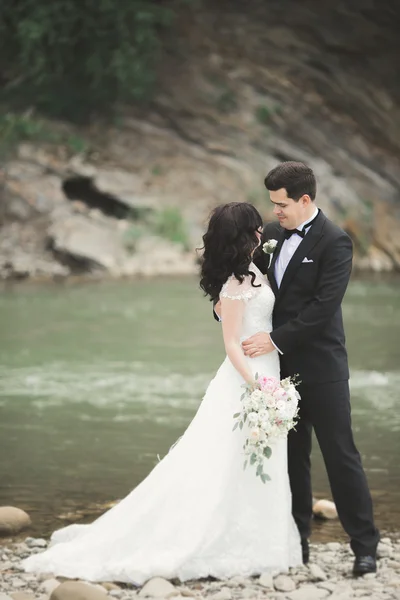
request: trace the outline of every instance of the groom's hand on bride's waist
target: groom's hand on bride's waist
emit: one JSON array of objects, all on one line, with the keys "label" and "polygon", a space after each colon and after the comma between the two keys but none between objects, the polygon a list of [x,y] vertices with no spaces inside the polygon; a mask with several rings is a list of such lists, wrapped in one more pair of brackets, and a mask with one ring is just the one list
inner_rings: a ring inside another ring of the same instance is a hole
[{"label": "groom's hand on bride's waist", "polygon": [[245,355],[253,358],[264,355],[276,350],[276,348],[272,342],[269,334],[265,332],[258,332],[243,342],[242,343],[242,347]]}]

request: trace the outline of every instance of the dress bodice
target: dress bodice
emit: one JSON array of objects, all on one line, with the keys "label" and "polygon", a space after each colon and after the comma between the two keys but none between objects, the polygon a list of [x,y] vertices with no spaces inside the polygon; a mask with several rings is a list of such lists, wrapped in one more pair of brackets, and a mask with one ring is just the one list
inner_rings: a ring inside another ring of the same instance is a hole
[{"label": "dress bodice", "polygon": [[256,277],[252,286],[251,276],[246,276],[242,284],[232,275],[223,286],[221,292],[221,297],[244,301],[245,305],[241,335],[241,341],[260,331],[264,331],[268,332],[272,331],[272,316],[275,299],[274,293],[271,289],[267,279],[255,265],[251,263],[249,270],[254,273]]}]

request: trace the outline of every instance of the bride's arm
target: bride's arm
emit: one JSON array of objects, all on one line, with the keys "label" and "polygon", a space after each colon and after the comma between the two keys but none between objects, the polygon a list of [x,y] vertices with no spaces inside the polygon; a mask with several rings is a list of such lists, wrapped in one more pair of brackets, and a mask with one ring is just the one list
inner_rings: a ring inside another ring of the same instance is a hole
[{"label": "bride's arm", "polygon": [[226,298],[221,297],[221,313],[223,337],[226,353],[234,367],[247,383],[254,383],[254,378],[242,349],[240,341],[240,335],[242,327],[242,323],[245,306],[244,300]]}]

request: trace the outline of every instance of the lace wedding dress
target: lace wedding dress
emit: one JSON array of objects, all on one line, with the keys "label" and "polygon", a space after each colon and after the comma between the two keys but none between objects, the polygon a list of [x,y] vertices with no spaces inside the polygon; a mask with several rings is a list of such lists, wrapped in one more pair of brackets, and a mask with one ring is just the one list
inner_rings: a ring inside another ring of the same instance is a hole
[{"label": "lace wedding dress", "polygon": [[[42,572],[94,581],[119,581],[140,585],[152,577],[178,578],[182,581],[209,576],[223,579],[238,575],[247,576],[268,572],[278,572],[301,563],[301,549],[299,535],[291,514],[291,497],[288,478],[286,439],[274,442],[272,455],[265,468],[272,480],[264,484],[250,466],[243,470],[244,457],[242,448],[247,429],[233,431],[233,414],[239,411],[243,380],[226,357],[208,388],[196,415],[180,440],[140,485],[114,507],[89,525],[71,525],[54,533],[51,546],[42,553],[34,555],[23,561],[22,566],[27,572]],[[221,294],[246,303],[243,321],[242,340],[259,331],[271,331],[274,295],[261,272],[252,264],[251,269],[256,275],[256,282],[262,287],[252,287],[249,277],[241,285],[233,276],[224,285]],[[253,373],[279,377],[279,359],[276,351],[258,358],[248,359]]]}]

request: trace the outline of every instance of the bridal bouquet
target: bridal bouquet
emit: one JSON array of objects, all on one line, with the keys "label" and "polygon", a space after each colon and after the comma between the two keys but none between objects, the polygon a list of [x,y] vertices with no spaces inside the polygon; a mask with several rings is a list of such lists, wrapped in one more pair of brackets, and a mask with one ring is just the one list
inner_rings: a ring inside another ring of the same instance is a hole
[{"label": "bridal bouquet", "polygon": [[273,377],[260,377],[256,375],[256,386],[244,385],[245,391],[241,397],[242,405],[242,410],[233,416],[236,421],[233,430],[240,428],[241,431],[247,422],[248,435],[243,447],[246,457],[244,468],[249,464],[256,468],[256,476],[260,477],[263,483],[271,479],[264,471],[264,460],[270,458],[272,451],[270,444],[273,439],[286,436],[290,429],[295,426],[298,412],[298,402],[300,396],[296,389],[296,378],[287,378],[280,381]]}]

